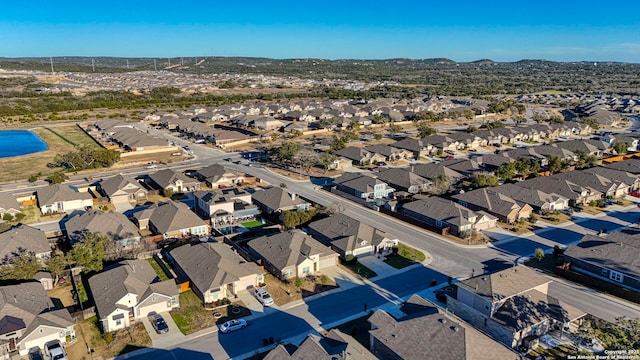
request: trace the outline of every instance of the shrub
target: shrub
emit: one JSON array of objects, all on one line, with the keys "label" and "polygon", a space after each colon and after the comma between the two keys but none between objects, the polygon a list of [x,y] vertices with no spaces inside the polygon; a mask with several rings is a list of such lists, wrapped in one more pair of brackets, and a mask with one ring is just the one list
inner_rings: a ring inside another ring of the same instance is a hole
[{"label": "shrub", "polygon": [[353,255],[346,255],[345,258],[345,262],[348,263],[354,263],[356,261],[356,257]]},{"label": "shrub", "polygon": [[296,277],[293,282],[293,285],[297,288],[299,289],[300,288],[304,285],[304,280],[302,278],[298,277]]},{"label": "shrub", "polygon": [[537,221],[537,217],[536,215],[532,213],[529,217],[528,220],[531,224],[535,224]]},{"label": "shrub", "polygon": [[9,221],[13,220],[14,216],[8,213],[5,213],[2,218],[5,221]]},{"label": "shrub", "polygon": [[113,334],[109,332],[105,333],[104,332],[101,336],[102,338],[105,342],[108,345],[112,343],[114,339]]}]

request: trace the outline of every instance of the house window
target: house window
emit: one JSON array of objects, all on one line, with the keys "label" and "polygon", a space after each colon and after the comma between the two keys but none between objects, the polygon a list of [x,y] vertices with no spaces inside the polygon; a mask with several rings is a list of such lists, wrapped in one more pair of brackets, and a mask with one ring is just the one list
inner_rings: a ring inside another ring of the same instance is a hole
[{"label": "house window", "polygon": [[176,297],[172,297],[171,299],[171,303],[173,304],[177,304],[178,300]]},{"label": "house window", "polygon": [[122,322],[122,320],[116,320],[115,325],[117,326],[121,326]]},{"label": "house window", "polygon": [[304,267],[302,270],[303,274],[308,275],[310,272],[310,267]]},{"label": "house window", "polygon": [[285,277],[289,277],[292,276],[293,272],[293,270],[291,269],[287,269],[285,270],[284,270],[283,274]]},{"label": "house window", "polygon": [[609,270],[605,268],[604,267],[601,271],[602,275],[604,276],[608,276],[609,274]]},{"label": "house window", "polygon": [[621,283],[623,282],[623,278],[624,278],[623,274],[614,271],[610,271],[609,278],[614,281]]},{"label": "house window", "polygon": [[436,220],[435,222],[436,226],[440,228],[443,227],[443,222],[439,220]]}]

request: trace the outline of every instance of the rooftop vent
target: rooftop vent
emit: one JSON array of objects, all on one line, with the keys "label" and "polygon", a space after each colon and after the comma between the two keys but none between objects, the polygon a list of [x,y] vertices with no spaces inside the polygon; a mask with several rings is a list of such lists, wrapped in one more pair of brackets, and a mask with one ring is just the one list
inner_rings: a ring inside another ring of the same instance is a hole
[{"label": "rooftop vent", "polygon": [[440,318],[438,321],[443,324],[446,324],[447,320],[444,318]]},{"label": "rooftop vent", "polygon": [[459,331],[459,327],[456,325],[452,326],[451,325],[451,329],[455,332],[458,332]]}]

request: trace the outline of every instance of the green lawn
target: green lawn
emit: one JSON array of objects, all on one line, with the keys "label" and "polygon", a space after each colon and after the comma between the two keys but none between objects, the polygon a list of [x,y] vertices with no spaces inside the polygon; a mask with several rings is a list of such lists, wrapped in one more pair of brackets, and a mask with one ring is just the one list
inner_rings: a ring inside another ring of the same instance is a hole
[{"label": "green lawn", "polygon": [[243,226],[246,228],[251,228],[260,227],[264,225],[263,223],[257,220],[253,220],[251,221],[250,221],[242,223],[242,227]]},{"label": "green lawn", "polygon": [[149,258],[147,260],[158,276],[161,281],[168,280],[169,278],[167,275],[154,258]]},{"label": "green lawn", "polygon": [[417,262],[421,262],[425,260],[425,254],[420,251],[416,249],[403,244],[398,244],[398,250],[397,255],[392,255],[388,256],[385,262],[390,265],[397,269],[401,269],[405,267],[409,266]]},{"label": "green lawn", "polygon": [[356,275],[359,275],[365,278],[371,278],[377,276],[377,273],[356,261],[347,262],[341,260],[341,264]]},{"label": "green lawn", "polygon": [[194,332],[200,330],[203,317],[211,317],[211,313],[205,309],[200,299],[193,291],[190,290],[179,294],[180,308],[171,312],[171,315],[174,321],[182,333],[186,335]]}]

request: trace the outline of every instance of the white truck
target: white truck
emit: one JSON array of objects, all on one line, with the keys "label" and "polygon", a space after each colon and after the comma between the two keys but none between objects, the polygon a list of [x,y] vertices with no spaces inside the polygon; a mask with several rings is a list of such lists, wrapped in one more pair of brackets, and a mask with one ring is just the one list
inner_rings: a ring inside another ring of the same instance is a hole
[{"label": "white truck", "polygon": [[46,343],[44,347],[45,356],[50,360],[68,360],[61,343],[59,340],[53,340]]}]

